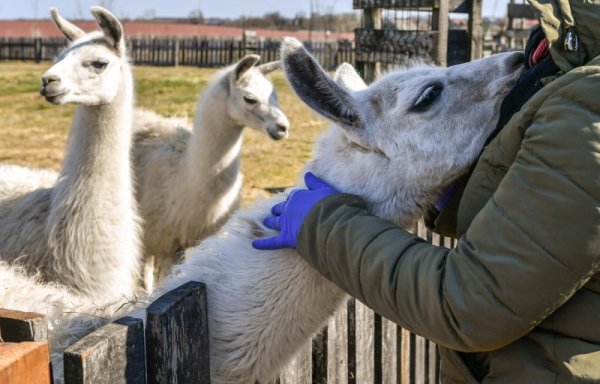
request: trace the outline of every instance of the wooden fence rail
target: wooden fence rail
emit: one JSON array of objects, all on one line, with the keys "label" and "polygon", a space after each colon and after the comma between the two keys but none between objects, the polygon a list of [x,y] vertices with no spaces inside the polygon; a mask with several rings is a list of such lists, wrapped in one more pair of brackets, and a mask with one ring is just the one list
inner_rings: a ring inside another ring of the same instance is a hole
[{"label": "wooden fence rail", "polygon": [[[189,38],[137,37],[128,39],[129,54],[133,64],[163,66],[175,66],[180,65],[206,67],[221,67],[234,63],[248,53],[256,53],[262,57],[262,63],[279,59],[280,40],[262,40],[254,42],[251,46],[246,44],[244,40],[236,39],[221,39],[198,37]],[[2,38],[0,42],[0,60],[20,60],[40,62],[53,59],[67,46],[67,41],[62,38]],[[338,41],[321,41],[303,42],[306,46],[327,70],[333,70],[343,62],[354,63],[354,47],[353,42],[346,40]]]},{"label": "wooden fence rail", "polygon": [[[155,300],[146,310],[146,328],[140,319],[125,317],[102,327],[73,344],[65,350],[64,369],[65,384],[131,384],[210,383],[209,371],[208,332],[206,288],[203,283],[189,282]],[[439,382],[439,360],[435,344],[402,328],[377,314],[358,301],[351,299],[332,316],[325,328],[292,359],[279,375],[279,384],[321,384],[404,383],[433,384]],[[14,311],[0,310],[0,335],[6,340],[27,342],[44,340],[47,336],[46,321],[42,315]],[[412,231],[433,244],[454,247],[454,240],[440,237],[426,230],[421,223]],[[38,370],[45,370],[43,356],[32,355]],[[0,378],[12,372],[0,364]],[[0,343],[0,363],[3,357],[1,348],[11,343]],[[47,367],[47,351],[45,363]]]}]

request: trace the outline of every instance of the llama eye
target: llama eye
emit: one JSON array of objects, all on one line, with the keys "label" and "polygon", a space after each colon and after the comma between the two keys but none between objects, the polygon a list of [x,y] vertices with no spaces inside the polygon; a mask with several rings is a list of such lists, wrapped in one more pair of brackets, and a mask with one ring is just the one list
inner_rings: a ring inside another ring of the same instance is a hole
[{"label": "llama eye", "polygon": [[414,104],[412,108],[413,110],[418,112],[422,111],[432,104],[438,97],[442,93],[443,87],[439,85],[433,85],[428,87],[424,91],[419,97]]},{"label": "llama eye", "polygon": [[104,59],[98,59],[89,63],[94,68],[98,70],[102,70],[106,68],[108,64],[108,60]]},{"label": "llama eye", "polygon": [[255,98],[250,96],[245,96],[243,97],[245,102],[251,105],[255,104],[259,101]]}]

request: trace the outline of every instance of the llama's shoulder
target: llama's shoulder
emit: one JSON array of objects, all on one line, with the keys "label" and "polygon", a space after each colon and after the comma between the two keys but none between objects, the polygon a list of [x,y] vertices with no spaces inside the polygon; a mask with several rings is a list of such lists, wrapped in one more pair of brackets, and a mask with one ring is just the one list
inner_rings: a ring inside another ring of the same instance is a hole
[{"label": "llama's shoulder", "polygon": [[140,109],[134,110],[134,149],[148,150],[148,147],[167,147],[176,152],[183,152],[187,146],[188,141],[192,131],[191,123],[185,118],[181,117],[168,117],[162,116],[152,111]]},{"label": "llama's shoulder", "polygon": [[137,166],[143,167],[147,167],[150,162],[170,163],[179,161],[186,149],[192,132],[190,123],[187,119],[178,117],[165,117],[148,110],[137,109],[134,113],[134,131],[132,153],[133,151],[133,160]]}]

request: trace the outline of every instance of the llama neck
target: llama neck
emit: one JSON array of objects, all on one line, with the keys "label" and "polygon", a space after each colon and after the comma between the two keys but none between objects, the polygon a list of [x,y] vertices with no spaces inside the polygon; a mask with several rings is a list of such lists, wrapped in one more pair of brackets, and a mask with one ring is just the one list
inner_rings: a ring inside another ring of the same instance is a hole
[{"label": "llama neck", "polygon": [[132,83],[122,85],[116,98],[111,104],[96,106],[89,106],[79,105],[76,109],[68,144],[59,179],[60,188],[56,191],[55,195],[72,195],[80,197],[96,193],[104,195],[118,194],[125,190],[129,190],[131,185],[130,176],[129,150],[131,143],[132,106],[133,100]]},{"label": "llama neck", "polygon": [[[138,269],[136,209],[134,204],[130,160],[131,131],[133,103],[133,86],[130,72],[126,66],[122,70],[122,83],[115,100],[110,104],[98,106],[77,106],[65,156],[58,181],[53,189],[48,219],[49,243],[55,257],[61,260],[54,263],[64,268],[60,273],[71,276],[72,284],[84,293],[109,295],[122,293],[127,294],[133,290]],[[80,281],[81,276],[88,276],[84,281]]]},{"label": "llama neck", "polygon": [[[210,84],[204,92],[200,95],[196,105],[193,133],[189,142],[185,160],[185,171],[181,174],[192,184],[190,190],[205,197],[212,196],[217,199],[235,186],[239,173],[243,127],[233,121],[229,116],[227,109],[227,100],[229,89],[226,75],[222,75]],[[207,193],[208,188],[211,192]]]},{"label": "llama neck", "polygon": [[[439,182],[434,185],[427,178],[415,177],[408,165],[390,164],[388,159],[375,152],[359,151],[347,140],[339,128],[333,127],[323,135],[316,146],[315,156],[305,167],[304,171],[311,171],[331,183],[339,190],[360,196],[365,202],[370,212],[393,222],[397,225],[406,228],[410,227],[424,212],[426,207],[436,199],[439,194]],[[384,185],[380,180],[388,180]]]}]

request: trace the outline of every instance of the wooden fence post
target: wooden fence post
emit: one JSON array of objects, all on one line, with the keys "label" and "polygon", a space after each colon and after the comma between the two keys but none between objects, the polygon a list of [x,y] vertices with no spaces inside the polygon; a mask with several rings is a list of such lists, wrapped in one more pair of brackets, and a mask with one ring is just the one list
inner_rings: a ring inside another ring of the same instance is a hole
[{"label": "wooden fence post", "polygon": [[470,40],[468,46],[468,60],[476,60],[483,57],[483,40],[482,11],[482,0],[471,0],[471,7],[469,11],[468,28],[470,32]]},{"label": "wooden fence post", "polygon": [[177,37],[174,38],[173,57],[173,65],[178,67],[179,63],[180,43],[180,39]]},{"label": "wooden fence post", "polygon": [[432,30],[437,31],[435,37],[432,55],[432,58],[437,65],[442,66],[447,66],[448,38],[449,23],[448,19],[449,5],[449,0],[434,0],[434,6],[432,12]]},{"label": "wooden fence post", "polygon": [[64,374],[65,384],[146,384],[146,376],[143,320],[130,317],[125,317],[100,328],[78,341],[66,349],[64,353]]},{"label": "wooden fence post", "polygon": [[35,61],[36,63],[40,63],[42,59],[42,39],[38,37],[39,38],[35,38],[34,43],[35,57]]},{"label": "wooden fence post", "polygon": [[47,337],[47,324],[46,317],[41,314],[4,309],[0,309],[0,384],[51,384],[50,367]]},{"label": "wooden fence post", "polygon": [[0,384],[51,384],[49,364],[49,359],[48,344],[41,342],[21,342],[19,343],[0,343]]},{"label": "wooden fence post", "polygon": [[47,342],[48,333],[46,317],[40,314],[28,312],[23,312],[5,309],[0,309],[0,339],[4,342],[20,342],[24,341],[43,342]]},{"label": "wooden fence post", "polygon": [[[364,10],[363,14],[364,22],[363,28],[365,29],[378,30],[382,28],[382,8],[369,8]],[[381,63],[377,62],[358,62],[356,64],[359,72],[367,83],[374,81],[379,75],[381,70]]]},{"label": "wooden fence post", "polygon": [[148,384],[193,383],[205,384],[210,383],[210,367],[208,343],[208,329],[206,288],[203,283],[195,282],[189,282],[161,296],[148,307],[146,311],[147,318],[146,327],[146,355]]}]

